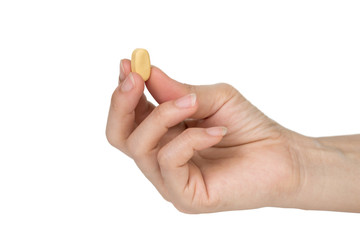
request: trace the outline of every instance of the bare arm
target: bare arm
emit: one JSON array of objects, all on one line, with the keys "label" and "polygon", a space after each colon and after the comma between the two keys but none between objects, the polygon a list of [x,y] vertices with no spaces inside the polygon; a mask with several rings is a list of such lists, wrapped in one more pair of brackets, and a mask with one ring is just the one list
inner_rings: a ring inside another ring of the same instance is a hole
[{"label": "bare arm", "polygon": [[[202,213],[257,208],[268,206],[337,211],[360,212],[360,135],[319,138],[307,137],[289,130],[270,119],[253,105],[232,86],[224,84],[194,86],[178,82],[168,76],[158,68],[152,66],[150,78],[145,82],[139,74],[131,72],[130,60],[125,59],[121,61],[119,83],[112,96],[106,132],[108,142],[132,158],[147,178],[151,181],[162,196],[173,204],[179,211],[187,213]],[[147,101],[143,92],[145,85],[159,105],[155,106]]]},{"label": "bare arm", "polygon": [[296,202],[297,206],[304,209],[332,210],[337,211],[360,212],[360,134],[358,135],[313,138],[303,138],[299,142],[297,150],[299,160],[303,163],[302,182],[300,193]]}]

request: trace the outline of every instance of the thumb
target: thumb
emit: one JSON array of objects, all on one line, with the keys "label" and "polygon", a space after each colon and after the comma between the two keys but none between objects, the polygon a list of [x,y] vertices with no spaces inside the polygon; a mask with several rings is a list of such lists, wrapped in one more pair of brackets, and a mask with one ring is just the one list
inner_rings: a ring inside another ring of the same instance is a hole
[{"label": "thumb", "polygon": [[146,86],[150,93],[158,103],[161,103],[179,98],[182,96],[192,93],[196,93],[197,100],[199,107],[196,113],[191,117],[198,119],[208,117],[215,113],[219,109],[228,101],[234,96],[238,95],[238,91],[230,85],[223,83],[216,84],[212,85],[192,85],[181,83],[173,79],[168,76],[162,71],[159,68],[152,66],[150,78],[145,82]]}]

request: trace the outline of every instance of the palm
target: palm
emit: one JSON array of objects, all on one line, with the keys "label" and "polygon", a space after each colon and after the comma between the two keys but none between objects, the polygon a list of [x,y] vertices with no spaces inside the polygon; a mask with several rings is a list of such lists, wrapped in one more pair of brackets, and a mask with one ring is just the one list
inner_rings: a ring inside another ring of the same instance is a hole
[{"label": "palm", "polygon": [[[230,148],[211,148],[203,152],[199,152],[198,157],[193,158],[193,161],[202,162],[200,169],[207,187],[208,194],[214,198],[210,200],[220,205],[220,208],[227,205],[227,203],[233,203],[237,199],[243,199],[238,204],[238,209],[258,207],[262,205],[264,196],[271,196],[281,191],[280,188],[288,188],[283,184],[288,182],[290,176],[291,166],[290,157],[283,147],[264,142],[257,142]],[[227,156],[224,156],[224,151],[228,151]],[[226,199],[221,203],[220,199]],[[235,207],[231,206],[232,210]]]},{"label": "palm", "polygon": [[196,152],[189,162],[189,185],[199,186],[190,193],[192,204],[199,208],[211,204],[211,211],[218,210],[227,210],[234,209],[233,203],[238,199],[242,199],[235,207],[239,209],[259,207],[263,206],[265,196],[268,198],[291,190],[296,182],[293,176],[297,173],[296,165],[282,140],[281,127],[265,116],[248,102],[239,103],[243,100],[235,98],[226,104],[213,115],[203,121],[194,121],[189,124],[184,122],[170,129],[159,145],[159,149],[165,144],[170,141],[188,127],[207,127],[213,125],[228,126],[230,132],[220,143],[210,148]]}]

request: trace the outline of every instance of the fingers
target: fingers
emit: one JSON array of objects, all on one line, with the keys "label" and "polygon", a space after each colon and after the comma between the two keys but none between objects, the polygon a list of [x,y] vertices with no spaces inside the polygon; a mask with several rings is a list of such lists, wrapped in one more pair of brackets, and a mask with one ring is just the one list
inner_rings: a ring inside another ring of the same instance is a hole
[{"label": "fingers", "polygon": [[131,134],[126,141],[126,150],[146,177],[150,180],[163,196],[167,200],[167,194],[165,188],[164,190],[163,181],[160,172],[159,165],[156,159],[159,142],[169,128],[176,125],[194,113],[197,108],[196,97],[194,94],[190,94],[175,101],[171,101],[161,104],[150,113],[149,116],[142,121]]},{"label": "fingers", "polygon": [[[239,97],[243,100],[246,100],[239,94],[240,93],[229,84],[221,83],[213,85],[203,85],[199,86],[180,83],[166,75],[163,71],[152,65],[150,78],[145,83],[147,88],[151,94],[158,103],[162,103],[167,101],[176,99],[182,96],[195,92],[198,98],[199,109],[194,113],[193,118],[200,119],[208,117],[212,115],[228,101],[235,96]],[[131,64],[129,59],[122,59],[121,63],[125,73],[131,69]],[[149,106],[140,104],[138,108],[149,108]],[[155,107],[151,106],[151,110]]]},{"label": "fingers", "polygon": [[[138,125],[144,118],[146,118],[149,114],[155,107],[153,104],[147,101],[145,94],[142,94],[142,95],[135,110],[135,121]],[[122,59],[120,63],[120,69],[119,82],[120,84],[131,71],[131,64],[130,60],[126,59]]]},{"label": "fingers", "polygon": [[106,130],[106,135],[109,142],[114,146],[122,150],[125,141],[128,137],[135,127],[135,110],[143,93],[144,87],[144,82],[141,77],[141,76],[135,73],[129,73],[127,76],[115,90],[112,96],[111,101]]},{"label": "fingers", "polygon": [[222,127],[213,127],[208,129],[198,128],[189,128],[183,132],[158,151],[158,160],[162,177],[171,201],[180,204],[181,208],[185,203],[178,202],[182,199],[187,200],[202,197],[209,198],[204,180],[200,170],[194,163],[188,161],[193,157],[194,152],[208,148],[220,142],[222,138],[226,133],[226,128]]},{"label": "fingers", "polygon": [[198,119],[205,118],[213,114],[222,106],[234,96],[241,96],[233,87],[227,84],[222,83],[213,85],[205,85],[199,86],[183,84],[172,79],[159,69],[159,68],[152,66],[150,78],[146,82],[146,86],[149,91],[156,100],[160,103],[178,98],[187,94],[192,93],[196,93],[198,100],[199,108],[193,117]]},{"label": "fingers", "polygon": [[133,132],[129,137],[128,142],[128,147],[135,147],[130,151],[134,153],[135,157],[142,158],[149,152],[155,148],[158,144],[163,135],[167,132],[169,128],[174,126],[181,122],[190,116],[196,111],[198,106],[196,100],[196,94],[190,94],[185,96],[174,101],[169,101],[161,104],[150,113],[148,117],[141,122],[141,123]]}]

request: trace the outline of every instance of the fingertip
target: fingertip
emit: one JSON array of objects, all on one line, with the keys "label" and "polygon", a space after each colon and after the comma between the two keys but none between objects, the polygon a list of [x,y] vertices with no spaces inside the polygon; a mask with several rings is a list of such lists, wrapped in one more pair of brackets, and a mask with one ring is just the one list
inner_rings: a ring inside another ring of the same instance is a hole
[{"label": "fingertip", "polygon": [[153,76],[153,78],[164,77],[165,77],[172,80],[168,75],[161,70],[161,69],[154,65],[151,65],[151,73],[149,79],[150,80]]},{"label": "fingertip", "polygon": [[137,73],[135,72],[130,72],[129,75],[131,75],[133,78],[135,85],[136,89],[137,88],[143,92],[145,86],[143,78]]},{"label": "fingertip", "polygon": [[139,85],[144,86],[144,81],[143,79],[138,73],[134,72],[131,71],[131,61],[128,59],[122,59],[120,63],[120,67],[124,73],[125,77],[126,77],[130,74],[132,74],[133,79],[134,77],[135,84],[135,86],[137,82],[139,82],[143,83]]},{"label": "fingertip", "polygon": [[227,128],[225,127],[212,127],[205,129],[206,133],[211,136],[220,137],[221,137],[225,136],[227,132]]},{"label": "fingertip", "polygon": [[123,67],[123,70],[126,75],[128,75],[131,71],[131,63],[129,59],[122,59],[120,62],[120,68]]},{"label": "fingertip", "polygon": [[144,83],[142,79],[138,74],[134,73],[129,73],[125,80],[116,88],[112,95],[111,100],[111,105],[110,112],[118,112],[121,114],[128,113],[134,111],[140,100],[143,93],[144,87]]},{"label": "fingertip", "polygon": [[130,65],[129,60],[125,59],[122,59],[120,62],[120,72],[118,82],[119,85],[123,82],[128,75],[130,73],[131,69]]},{"label": "fingertip", "polygon": [[141,77],[138,74],[130,72],[125,79],[119,85],[117,89],[118,93],[121,95],[126,95],[127,97],[134,98],[140,98],[144,90],[144,82]]}]

